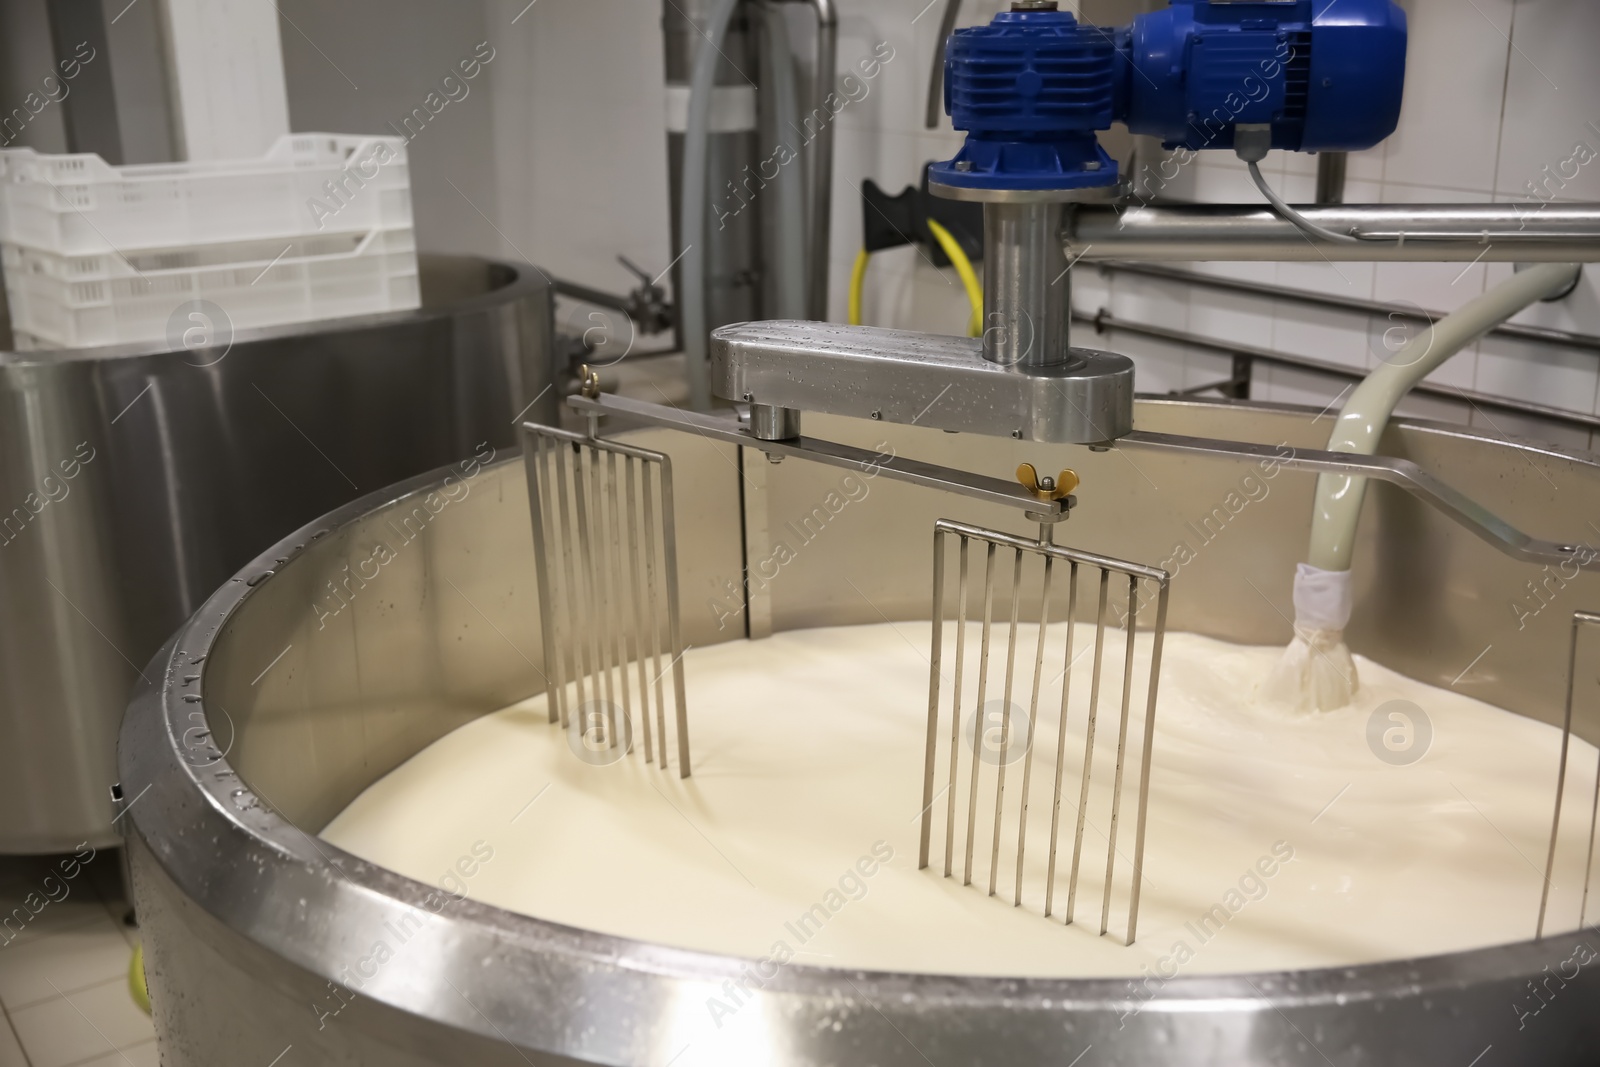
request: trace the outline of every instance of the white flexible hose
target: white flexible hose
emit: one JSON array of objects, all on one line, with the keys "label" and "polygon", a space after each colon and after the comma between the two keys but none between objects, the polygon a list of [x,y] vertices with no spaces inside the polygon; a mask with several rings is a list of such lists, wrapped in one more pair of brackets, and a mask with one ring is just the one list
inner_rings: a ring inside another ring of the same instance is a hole
[{"label": "white flexible hose", "polygon": [[680,214],[681,233],[685,246],[680,274],[684,292],[675,295],[682,315],[684,345],[691,407],[700,411],[710,407],[706,286],[705,282],[706,216],[711,191],[708,187],[710,110],[717,68],[729,26],[740,0],[719,0],[705,29],[706,38],[697,52],[692,75],[684,146]]},{"label": "white flexible hose", "polygon": [[[1398,402],[1430,372],[1488,331],[1538,301],[1569,289],[1579,268],[1569,264],[1543,264],[1520,271],[1416,336],[1369,374],[1348,399],[1336,422],[1327,447],[1331,451],[1371,455],[1376,452],[1380,437]],[[1319,476],[1308,558],[1312,566],[1329,571],[1348,571],[1367,479],[1348,475],[1326,474]]]},{"label": "white flexible hose", "polygon": [[[1357,476],[1325,474],[1318,477],[1308,562],[1298,566],[1294,584],[1295,636],[1259,693],[1262,700],[1301,712],[1331,711],[1349,704],[1359,690],[1358,671],[1343,639],[1353,600],[1350,563],[1367,480]],[[1572,287],[1579,267],[1546,263],[1520,272],[1419,334],[1367,376],[1344,405],[1329,441],[1327,450],[1368,455],[1375,453],[1384,428],[1400,400],[1431,371],[1489,330],[1534,303]]]}]

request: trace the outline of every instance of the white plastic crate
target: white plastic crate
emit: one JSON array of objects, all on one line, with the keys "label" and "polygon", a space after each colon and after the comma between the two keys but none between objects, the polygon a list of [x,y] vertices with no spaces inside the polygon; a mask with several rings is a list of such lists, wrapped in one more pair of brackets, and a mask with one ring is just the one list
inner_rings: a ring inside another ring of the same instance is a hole
[{"label": "white plastic crate", "polygon": [[37,350],[45,350],[57,347],[47,341],[14,329],[12,350],[17,352]]},{"label": "white plastic crate", "polygon": [[260,159],[112,166],[94,154],[41,155],[30,149],[0,149],[0,241],[68,255],[192,245],[322,233],[391,229],[411,226],[408,166],[404,138],[316,134],[285,135]]},{"label": "white plastic crate", "polygon": [[227,331],[416,308],[420,304],[414,236],[408,227],[160,249],[67,256],[9,243],[0,245],[0,255],[14,330],[33,347],[76,347],[148,341],[172,341],[181,336],[190,301],[207,301],[226,317],[213,327]]}]

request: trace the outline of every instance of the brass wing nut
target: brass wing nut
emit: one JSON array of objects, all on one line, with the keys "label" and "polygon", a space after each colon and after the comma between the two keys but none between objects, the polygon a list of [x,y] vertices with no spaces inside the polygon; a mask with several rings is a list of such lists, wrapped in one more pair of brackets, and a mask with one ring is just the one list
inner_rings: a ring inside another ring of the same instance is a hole
[{"label": "brass wing nut", "polygon": [[597,399],[601,392],[599,373],[586,364],[580,369],[580,391],[582,396],[588,399]]},{"label": "brass wing nut", "polygon": [[1017,470],[1018,481],[1038,499],[1058,501],[1068,498],[1081,482],[1078,475],[1070,469],[1062,469],[1057,477],[1052,479],[1048,476],[1041,478],[1032,464],[1022,463]]},{"label": "brass wing nut", "polygon": [[1081,484],[1078,475],[1070,469],[1062,469],[1057,477],[1040,477],[1032,464],[1022,463],[1017,470],[1017,477],[1020,484],[1040,501],[1058,501],[1063,503],[1062,511],[1053,515],[1044,513],[1026,512],[1027,517],[1044,524],[1057,523],[1066,520],[1077,500],[1070,494]]}]

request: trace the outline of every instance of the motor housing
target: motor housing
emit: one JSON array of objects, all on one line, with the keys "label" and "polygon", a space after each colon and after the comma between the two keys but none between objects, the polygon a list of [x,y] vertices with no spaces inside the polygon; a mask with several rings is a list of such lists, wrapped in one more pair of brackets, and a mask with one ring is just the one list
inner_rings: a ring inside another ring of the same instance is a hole
[{"label": "motor housing", "polygon": [[1094,189],[1118,184],[1117,165],[1098,143],[1097,133],[1120,121],[1134,133],[1159,137],[1168,148],[1232,149],[1239,126],[1267,127],[1273,148],[1307,152],[1362,150],[1383,141],[1397,126],[1403,93],[1407,30],[1405,13],[1391,0],[1343,0],[1317,8],[1314,0],[1178,0],[1119,29],[1092,26],[1047,2],[1021,0],[985,26],[957,30],[948,41],[945,65],[945,108],[968,139],[954,159],[933,166],[932,181],[954,189],[1012,192]]}]

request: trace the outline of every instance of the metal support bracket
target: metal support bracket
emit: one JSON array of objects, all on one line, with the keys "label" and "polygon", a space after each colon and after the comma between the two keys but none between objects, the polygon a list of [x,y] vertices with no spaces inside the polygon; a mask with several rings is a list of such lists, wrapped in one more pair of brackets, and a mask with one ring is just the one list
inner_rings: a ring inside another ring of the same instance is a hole
[{"label": "metal support bracket", "polygon": [[[1277,446],[1132,430],[1106,447],[1173,452],[1224,459],[1273,462],[1289,470],[1359,476],[1395,484],[1456,522],[1487,543],[1515,559],[1537,564],[1569,563],[1587,570],[1600,570],[1600,554],[1584,553],[1583,546],[1531,537],[1407,459],[1297,448],[1285,455]],[[710,439],[759,449],[774,457],[794,457],[844,468],[874,467],[893,479],[1020,509],[1042,522],[1067,511],[1068,501],[1040,500],[1022,484],[837,443],[799,436],[783,441],[760,441],[734,417],[697,413],[602,393],[596,397],[573,396],[568,400],[573,408],[593,416],[610,414],[693,433]]]},{"label": "metal support bracket", "polygon": [[1291,470],[1362,476],[1394,484],[1432,506],[1492,546],[1516,559],[1541,564],[1572,562],[1583,569],[1600,570],[1600,557],[1584,553],[1581,545],[1560,543],[1529,536],[1408,460],[1390,457],[1294,448],[1286,457],[1277,447],[1252,443],[1139,431],[1133,431],[1115,442],[1114,447],[1186,453],[1194,455],[1273,462]]}]

